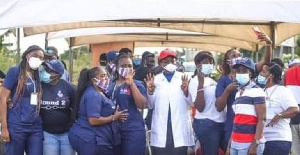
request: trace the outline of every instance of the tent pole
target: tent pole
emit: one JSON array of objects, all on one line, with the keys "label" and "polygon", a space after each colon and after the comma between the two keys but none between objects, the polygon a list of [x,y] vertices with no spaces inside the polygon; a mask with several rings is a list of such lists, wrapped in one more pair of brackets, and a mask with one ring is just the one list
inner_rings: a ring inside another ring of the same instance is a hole
[{"label": "tent pole", "polygon": [[275,50],[276,36],[276,23],[273,21],[272,20],[270,27],[271,32],[271,36],[270,37],[272,38],[270,38],[272,42],[272,49],[271,53],[273,53],[271,55],[271,59],[275,57]]},{"label": "tent pole", "polygon": [[255,62],[257,63],[259,61],[258,58],[259,60],[258,56],[258,52],[259,48],[258,44],[256,44],[256,48],[255,57]]},{"label": "tent pole", "polygon": [[69,70],[70,80],[72,83],[73,77],[73,53],[72,49],[74,40],[74,37],[70,37],[69,40],[70,44],[69,45]]},{"label": "tent pole", "polygon": [[291,49],[292,59],[294,59],[295,55],[295,46],[297,46],[296,37],[295,35],[293,38],[293,43],[294,43],[292,48]]},{"label": "tent pole", "polygon": [[88,46],[89,56],[90,64],[89,62],[89,67],[93,66],[92,61],[93,63],[92,57],[92,53],[93,55],[92,50],[92,46],[90,43]]},{"label": "tent pole", "polygon": [[48,46],[48,31],[45,35],[45,50]]},{"label": "tent pole", "polygon": [[17,59],[16,63],[19,64],[20,62],[20,34],[21,36],[20,28],[17,28]]}]

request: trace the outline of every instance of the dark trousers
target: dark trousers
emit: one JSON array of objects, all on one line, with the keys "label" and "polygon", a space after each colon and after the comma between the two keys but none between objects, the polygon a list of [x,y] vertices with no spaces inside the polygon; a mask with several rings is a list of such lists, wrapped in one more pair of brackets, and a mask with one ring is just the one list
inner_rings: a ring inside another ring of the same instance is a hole
[{"label": "dark trousers", "polygon": [[264,155],[289,155],[291,148],[292,143],[288,141],[269,141],[265,143],[265,148],[263,154]]},{"label": "dark trousers", "polygon": [[154,155],[169,155],[167,154],[174,155],[187,155],[187,151],[188,147],[187,146],[179,147],[175,148],[174,146],[174,142],[172,130],[171,121],[168,121],[167,129],[167,133],[166,146],[165,148],[153,147],[153,146],[151,147],[152,153]]},{"label": "dark trousers", "polygon": [[226,152],[226,151],[229,141],[230,140],[232,131],[224,131],[224,135],[223,146],[222,147],[225,152]]},{"label": "dark trousers", "polygon": [[213,121],[209,119],[194,119],[193,125],[194,131],[195,132],[197,137],[199,140],[201,146],[202,154],[205,155],[218,155],[219,151],[219,149],[222,145],[222,137],[224,137],[224,132],[223,134],[224,128],[224,123],[218,123]]},{"label": "dark trousers", "polygon": [[101,145],[97,145],[97,144],[96,140],[92,140],[91,142],[87,142],[85,141],[75,134],[71,132],[69,132],[69,136],[70,143],[72,147],[78,154],[79,155],[101,155],[99,154],[108,155],[117,155],[121,153],[117,153],[113,148],[107,146]]},{"label": "dark trousers", "polygon": [[145,130],[142,130],[138,131],[121,131],[121,154],[124,155],[144,155],[146,150],[146,135]]},{"label": "dark trousers", "polygon": [[6,154],[9,155],[24,155],[24,151],[25,151],[27,155],[42,155],[43,153],[43,133],[42,131],[38,132],[24,132],[10,131],[10,142],[8,143],[6,143]]}]

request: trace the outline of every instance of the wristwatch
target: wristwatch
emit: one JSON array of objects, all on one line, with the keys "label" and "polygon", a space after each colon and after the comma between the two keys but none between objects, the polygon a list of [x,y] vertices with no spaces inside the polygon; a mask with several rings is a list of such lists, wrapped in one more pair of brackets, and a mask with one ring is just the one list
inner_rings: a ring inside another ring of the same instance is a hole
[{"label": "wristwatch", "polygon": [[254,139],[255,144],[259,145],[260,141],[256,139],[255,141]]},{"label": "wristwatch", "polygon": [[281,120],[283,117],[283,116],[280,112],[279,114],[277,114],[280,118]]}]

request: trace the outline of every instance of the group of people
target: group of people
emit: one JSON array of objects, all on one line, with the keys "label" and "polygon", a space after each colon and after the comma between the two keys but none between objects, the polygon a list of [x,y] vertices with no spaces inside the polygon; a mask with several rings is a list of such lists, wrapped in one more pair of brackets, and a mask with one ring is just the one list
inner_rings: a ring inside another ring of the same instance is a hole
[{"label": "group of people", "polygon": [[[299,135],[293,135],[299,131],[300,116],[298,107],[300,87],[300,62],[293,60],[283,79],[283,66],[279,59],[270,60],[271,54],[271,40],[263,33],[257,37],[262,41],[266,42],[266,53],[264,59],[256,64],[249,58],[242,57],[238,50],[230,50],[225,53],[222,64],[222,76],[216,81],[211,77],[215,63],[212,53],[207,51],[203,51],[196,54],[194,61],[196,67],[195,75],[191,78],[178,70],[177,55],[173,50],[165,49],[158,55],[158,66],[155,67],[155,54],[148,52],[143,53],[141,65],[137,68],[132,59],[132,51],[127,48],[123,48],[119,51],[111,51],[104,55],[100,56],[100,66],[83,69],[80,73],[77,88],[65,78],[66,71],[64,66],[57,56],[46,59],[51,54],[58,52],[48,47],[45,51],[37,46],[31,46],[23,53],[20,65],[11,68],[7,73],[0,96],[1,124],[1,138],[6,146],[6,154],[11,155],[39,155],[43,154],[72,155],[97,155],[101,154],[110,155],[144,155],[146,151],[146,132],[147,128],[151,131],[150,141],[151,153],[155,155],[184,155],[188,153],[188,148],[195,146],[195,138],[200,142],[202,155],[218,155],[220,151],[232,155],[257,154],[273,155],[277,154],[288,155],[292,147],[292,154],[298,154]],[[149,114],[144,122],[141,111],[147,108]],[[196,114],[192,117],[191,112],[192,108],[196,109]],[[290,127],[290,120],[293,116],[292,123]]]}]

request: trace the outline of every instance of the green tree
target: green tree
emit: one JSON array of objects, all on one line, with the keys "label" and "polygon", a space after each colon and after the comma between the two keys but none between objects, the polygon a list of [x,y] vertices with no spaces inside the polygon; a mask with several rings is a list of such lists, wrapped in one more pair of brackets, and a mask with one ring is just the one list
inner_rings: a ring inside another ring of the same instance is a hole
[{"label": "green tree", "polygon": [[6,73],[10,67],[14,66],[15,64],[16,66],[16,51],[9,50],[8,48],[9,44],[5,44],[3,43],[5,36],[9,35],[10,32],[9,31],[7,32],[3,35],[0,36],[0,69],[4,72]]},{"label": "green tree", "polygon": [[[74,48],[72,49],[73,55],[73,78],[72,82],[76,84],[78,80],[80,72],[83,68],[89,68],[90,66],[90,57],[89,52],[87,46],[79,46],[81,47]],[[69,68],[69,51],[65,51],[64,53],[60,54],[59,58],[66,63],[68,70]]]},{"label": "green tree", "polygon": [[297,37],[296,35],[296,40],[295,53],[295,57],[300,57],[300,35],[298,35]]}]

